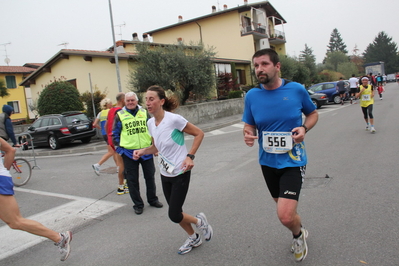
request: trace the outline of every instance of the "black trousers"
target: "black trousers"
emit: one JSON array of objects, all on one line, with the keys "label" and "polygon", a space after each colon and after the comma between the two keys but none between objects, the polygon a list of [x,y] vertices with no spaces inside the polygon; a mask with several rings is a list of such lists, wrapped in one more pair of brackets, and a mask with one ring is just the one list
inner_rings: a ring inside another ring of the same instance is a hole
[{"label": "black trousers", "polygon": [[155,168],[153,158],[146,160],[141,159],[135,161],[124,154],[122,156],[124,164],[126,178],[130,196],[134,204],[133,208],[135,209],[144,207],[144,203],[142,199],[140,194],[139,175],[139,165],[141,164],[143,172],[146,185],[146,189],[147,201],[150,205],[158,201],[158,197],[156,195],[156,188],[154,176],[155,172]]}]

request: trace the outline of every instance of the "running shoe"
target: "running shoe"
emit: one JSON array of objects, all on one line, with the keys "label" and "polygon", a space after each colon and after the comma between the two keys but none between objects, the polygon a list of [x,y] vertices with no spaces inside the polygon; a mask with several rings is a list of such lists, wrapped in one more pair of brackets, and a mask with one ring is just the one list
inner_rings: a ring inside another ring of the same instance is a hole
[{"label": "running shoe", "polygon": [[71,250],[70,245],[71,240],[72,242],[72,232],[68,231],[64,232],[66,233],[61,233],[62,240],[54,245],[58,246],[58,247],[61,254],[61,261],[65,261],[69,256]]},{"label": "running shoe", "polygon": [[200,212],[202,213],[197,214],[196,217],[196,218],[200,220],[201,222],[200,226],[196,225],[198,230],[201,232],[204,237],[206,241],[210,241],[213,235],[213,230],[211,226],[208,222],[206,217],[204,213]]},{"label": "running shoe", "polygon": [[96,174],[97,175],[99,176],[100,174],[100,165],[98,164],[93,164],[92,167],[94,171]]},{"label": "running shoe", "polygon": [[369,129],[369,125],[367,125],[365,130],[368,131],[369,131],[370,127]]},{"label": "running shoe", "polygon": [[[303,229],[305,232],[305,239],[307,239],[308,235],[308,231],[304,228],[300,228]],[[291,249],[291,253],[294,253],[294,248],[295,250],[294,245],[294,240],[292,243]]]},{"label": "running shoe", "polygon": [[375,133],[376,131],[374,127],[371,127],[370,131],[371,133]]},{"label": "running shoe", "polygon": [[302,228],[301,231],[301,236],[293,239],[294,253],[294,257],[297,262],[301,261],[305,259],[308,253],[308,249],[306,241],[306,236],[307,238],[308,233],[306,229]]},{"label": "running shoe", "polygon": [[196,239],[192,239],[191,237],[188,237],[184,244],[179,248],[178,254],[183,255],[191,251],[193,247],[194,248],[200,246],[202,243],[201,236],[198,234],[196,234]]},{"label": "running shoe", "polygon": [[125,194],[125,190],[122,184],[122,187],[118,187],[117,191],[117,195],[121,195]]},{"label": "running shoe", "polygon": [[129,193],[129,189],[126,183],[124,185],[124,193],[127,194]]}]

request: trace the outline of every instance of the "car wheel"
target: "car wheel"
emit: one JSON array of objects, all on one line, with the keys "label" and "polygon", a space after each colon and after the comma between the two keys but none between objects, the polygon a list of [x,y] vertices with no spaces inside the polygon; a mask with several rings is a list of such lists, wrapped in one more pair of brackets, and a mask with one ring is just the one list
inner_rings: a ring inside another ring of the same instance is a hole
[{"label": "car wheel", "polygon": [[82,143],[89,143],[91,141],[91,137],[88,137],[81,139]]},{"label": "car wheel", "polygon": [[333,99],[334,103],[336,104],[340,104],[341,102],[341,97],[339,95],[335,95]]},{"label": "car wheel", "polygon": [[319,109],[321,106],[317,100],[312,99],[312,103],[314,104],[317,109]]},{"label": "car wheel", "polygon": [[59,148],[60,148],[60,144],[57,138],[53,135],[51,135],[48,140],[48,143],[51,149],[55,150]]}]

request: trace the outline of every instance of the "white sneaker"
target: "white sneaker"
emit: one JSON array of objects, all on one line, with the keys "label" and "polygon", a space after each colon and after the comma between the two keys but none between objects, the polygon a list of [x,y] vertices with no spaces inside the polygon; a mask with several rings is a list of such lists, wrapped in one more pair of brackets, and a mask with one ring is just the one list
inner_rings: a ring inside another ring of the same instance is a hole
[{"label": "white sneaker", "polygon": [[192,237],[188,237],[184,244],[179,248],[178,254],[183,255],[191,251],[192,249],[192,248],[200,246],[202,243],[201,236],[198,234],[196,234],[197,238],[195,239],[190,238]]},{"label": "white sneaker", "polygon": [[294,238],[293,240],[294,252],[294,257],[297,262],[301,261],[305,259],[308,253],[308,247],[306,242],[306,238],[308,234],[307,230],[303,228],[301,230],[302,235],[298,238]]},{"label": "white sneaker", "polygon": [[374,127],[371,127],[370,131],[371,133],[375,133],[376,131]]},{"label": "white sneaker", "polygon": [[97,175],[99,176],[100,174],[100,165],[98,164],[93,164],[92,167],[96,174]]},{"label": "white sneaker", "polygon": [[369,131],[370,127],[369,129],[369,125],[367,125],[365,130],[368,131]]},{"label": "white sneaker", "polygon": [[56,247],[57,245],[61,254],[61,261],[65,261],[69,256],[71,250],[70,247],[70,243],[72,240],[72,232],[68,231],[64,232],[66,233],[61,233],[62,240],[58,243],[55,243]]},{"label": "white sneaker", "polygon": [[200,231],[204,237],[206,241],[210,241],[213,235],[213,228],[209,224],[206,217],[204,213],[200,212],[202,213],[197,214],[196,217],[198,219],[201,221],[201,225],[196,228]]}]

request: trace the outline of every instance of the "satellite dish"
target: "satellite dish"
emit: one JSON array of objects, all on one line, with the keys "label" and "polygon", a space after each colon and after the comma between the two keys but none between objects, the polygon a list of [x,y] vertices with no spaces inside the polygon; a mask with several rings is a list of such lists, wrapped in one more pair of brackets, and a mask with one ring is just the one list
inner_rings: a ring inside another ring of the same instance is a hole
[{"label": "satellite dish", "polygon": [[10,62],[10,59],[9,58],[5,58],[4,61],[8,66]]}]

